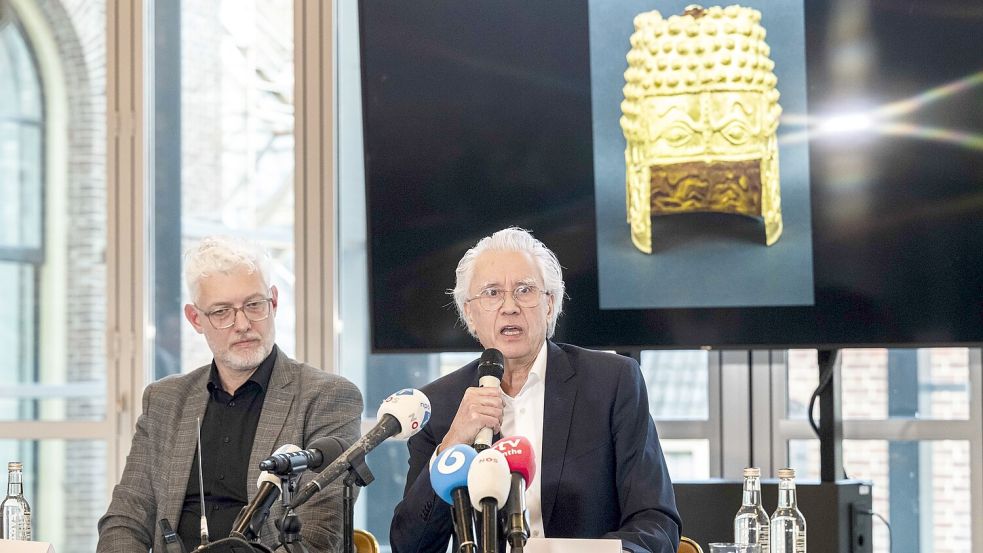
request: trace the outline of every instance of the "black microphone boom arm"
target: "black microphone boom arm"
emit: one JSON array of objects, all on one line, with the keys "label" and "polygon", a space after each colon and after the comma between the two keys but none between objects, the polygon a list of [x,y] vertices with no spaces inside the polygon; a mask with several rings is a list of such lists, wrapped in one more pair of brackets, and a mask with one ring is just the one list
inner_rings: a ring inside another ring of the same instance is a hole
[{"label": "black microphone boom arm", "polygon": [[397,434],[402,430],[399,420],[390,414],[385,414],[380,420],[375,427],[358,440],[346,451],[327,467],[316,477],[305,485],[294,497],[291,503],[291,508],[295,509],[306,502],[316,493],[347,472],[354,461],[364,458],[366,454],[390,437]]}]

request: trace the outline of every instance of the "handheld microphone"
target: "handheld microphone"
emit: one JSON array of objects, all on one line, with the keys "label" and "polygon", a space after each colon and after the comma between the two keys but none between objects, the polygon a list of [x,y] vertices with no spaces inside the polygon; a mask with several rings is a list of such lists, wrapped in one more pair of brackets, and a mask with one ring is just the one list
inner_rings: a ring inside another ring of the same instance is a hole
[{"label": "handheld microphone", "polygon": [[505,535],[513,553],[521,553],[529,536],[528,532],[529,524],[525,504],[525,491],[531,483],[535,475],[536,469],[535,454],[528,439],[520,435],[502,439],[495,443],[492,449],[502,452],[511,473],[511,484],[504,510],[507,518]]},{"label": "handheld microphone", "polygon": [[277,475],[285,475],[298,474],[306,470],[319,470],[325,463],[329,463],[337,458],[349,445],[343,440],[334,436],[326,436],[312,441],[307,450],[300,450],[293,445],[293,450],[284,452],[278,451],[268,458],[260,463],[259,468],[264,471]]},{"label": "handheld microphone", "polygon": [[388,438],[406,439],[419,431],[429,420],[431,412],[430,400],[420,390],[406,388],[393,394],[384,400],[377,413],[378,424],[358,440],[295,495],[290,507],[295,509],[307,501],[315,494],[347,471],[354,461],[359,460]]},{"label": "handheld microphone", "polygon": [[435,460],[430,469],[431,484],[437,495],[445,502],[452,505],[452,517],[454,530],[458,540],[458,553],[475,553],[477,545],[475,541],[473,523],[473,512],[467,487],[470,467],[477,454],[473,448],[464,444],[458,444],[443,451]]},{"label": "handheld microphone", "polygon": [[[504,374],[504,356],[498,349],[490,348],[483,351],[478,365],[479,387],[500,387],[502,378]],[[491,445],[494,433],[492,428],[481,428],[475,438],[473,448],[479,452],[489,448]]]},{"label": "handheld microphone", "polygon": [[498,508],[506,502],[510,487],[510,476],[507,462],[500,451],[493,449],[486,449],[478,454],[472,462],[468,475],[468,485],[471,502],[473,507],[481,511],[482,526],[481,549],[482,553],[497,553],[498,547]]}]

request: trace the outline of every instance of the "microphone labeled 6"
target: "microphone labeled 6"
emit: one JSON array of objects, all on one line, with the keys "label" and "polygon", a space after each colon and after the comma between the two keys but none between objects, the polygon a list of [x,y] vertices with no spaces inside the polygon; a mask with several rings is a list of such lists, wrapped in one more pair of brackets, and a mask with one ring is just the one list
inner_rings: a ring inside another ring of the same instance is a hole
[{"label": "microphone labeled 6", "polygon": [[468,460],[464,452],[459,449],[450,448],[446,451],[438,458],[437,469],[441,474],[451,474],[461,469]]}]

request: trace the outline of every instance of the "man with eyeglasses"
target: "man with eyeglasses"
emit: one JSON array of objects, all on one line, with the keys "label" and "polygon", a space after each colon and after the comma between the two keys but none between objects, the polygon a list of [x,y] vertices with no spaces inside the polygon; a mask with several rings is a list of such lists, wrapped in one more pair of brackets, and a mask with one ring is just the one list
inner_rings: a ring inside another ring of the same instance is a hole
[{"label": "man with eyeglasses", "polygon": [[530,441],[538,468],[525,494],[532,537],[620,538],[625,552],[675,553],[682,528],[662,450],[648,406],[647,391],[638,364],[630,358],[550,341],[565,298],[562,271],[555,254],[524,229],[506,228],[480,240],[458,263],[453,294],[461,321],[484,348],[497,348],[504,355],[504,373],[500,388],[478,387],[477,360],[421,388],[433,404],[430,423],[408,441],[410,459],[403,499],[396,507],[389,534],[393,553],[444,553],[452,537],[458,550],[449,506],[436,496],[430,479],[429,462],[441,451],[457,444],[472,444],[481,428],[490,428],[500,436],[523,436]]},{"label": "man with eyeglasses", "polygon": [[[291,359],[275,345],[275,319],[278,302],[278,289],[270,283],[271,259],[265,250],[253,242],[224,237],[207,237],[185,254],[185,278],[191,300],[184,308],[185,318],[203,336],[214,357],[212,363],[185,374],[168,377],[147,386],[143,396],[143,407],[120,483],[114,489],[112,502],[99,523],[98,552],[166,551],[160,520],[169,521],[188,552],[200,544],[201,498],[203,494],[210,541],[228,537],[239,512],[256,494],[260,462],[285,443],[305,448],[315,439],[333,435],[350,443],[358,438],[363,404],[360,392],[351,382]],[[311,551],[340,551],[342,540],[342,483],[335,482],[299,509],[303,540]],[[280,540],[274,524],[284,513],[277,501],[261,531],[262,543],[272,549]],[[200,418],[202,480],[199,486],[197,440]]]}]

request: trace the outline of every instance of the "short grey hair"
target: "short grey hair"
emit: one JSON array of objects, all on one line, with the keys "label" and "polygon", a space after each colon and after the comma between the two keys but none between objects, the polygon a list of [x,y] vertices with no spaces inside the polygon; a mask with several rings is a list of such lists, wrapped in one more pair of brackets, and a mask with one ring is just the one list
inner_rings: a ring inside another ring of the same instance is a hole
[{"label": "short grey hair", "polygon": [[270,288],[272,267],[272,260],[265,248],[252,241],[241,238],[226,236],[208,236],[186,251],[184,257],[184,277],[192,302],[197,302],[200,289],[200,282],[204,278],[217,273],[228,274],[239,268],[244,268],[251,274],[258,271],[266,288]]},{"label": "short grey hair", "polygon": [[544,291],[553,296],[553,310],[548,319],[547,338],[553,338],[557,321],[562,311],[565,289],[561,266],[555,254],[528,231],[517,227],[510,227],[498,231],[479,240],[476,245],[467,251],[457,265],[455,287],[452,292],[460,319],[472,336],[476,336],[465,315],[464,307],[467,300],[473,275],[475,262],[480,255],[488,251],[503,251],[524,252],[531,255],[542,273]]}]

